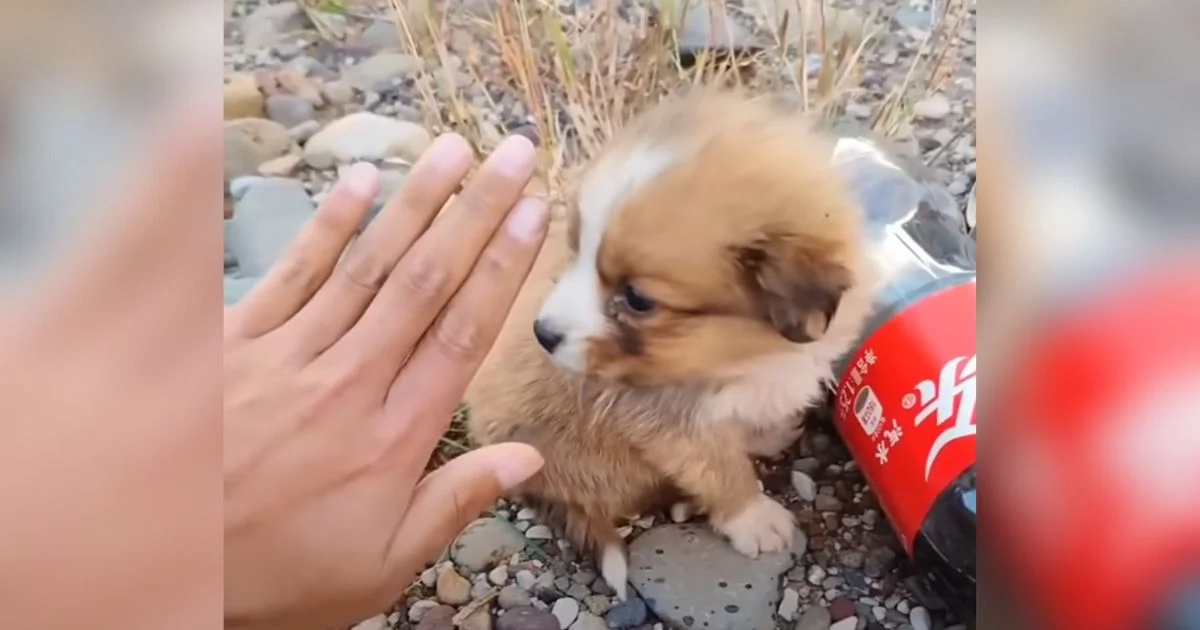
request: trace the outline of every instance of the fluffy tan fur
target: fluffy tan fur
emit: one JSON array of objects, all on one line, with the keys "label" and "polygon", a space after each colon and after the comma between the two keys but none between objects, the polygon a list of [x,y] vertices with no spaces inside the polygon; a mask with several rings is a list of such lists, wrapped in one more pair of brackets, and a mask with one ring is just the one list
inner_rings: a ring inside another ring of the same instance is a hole
[{"label": "fluffy tan fur", "polygon": [[624,196],[606,224],[595,264],[601,304],[612,305],[622,283],[632,282],[657,305],[649,315],[608,308],[605,332],[588,340],[585,374],[571,374],[555,366],[533,336],[532,325],[558,273],[577,255],[580,228],[577,202],[565,225],[557,223],[494,348],[469,390],[471,436],[480,444],[519,440],[541,449],[547,467],[520,490],[521,497],[541,507],[575,543],[602,556],[602,573],[621,594],[624,587],[623,545],[613,525],[618,519],[659,509],[681,498],[696,506],[744,554],[781,551],[792,543],[792,515],[760,492],[751,456],[776,454],[798,436],[803,409],[818,399],[832,362],[853,343],[870,309],[871,269],[860,247],[858,213],[829,159],[829,147],[811,135],[809,122],[768,102],[725,91],[704,90],[662,104],[631,123],[584,172],[579,195],[617,185],[613,173],[647,147],[674,146],[680,155],[662,174]]}]

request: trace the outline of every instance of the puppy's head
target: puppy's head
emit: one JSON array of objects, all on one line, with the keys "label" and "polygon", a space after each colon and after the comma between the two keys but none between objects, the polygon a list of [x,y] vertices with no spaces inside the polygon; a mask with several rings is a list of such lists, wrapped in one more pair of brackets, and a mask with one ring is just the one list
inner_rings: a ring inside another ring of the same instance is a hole
[{"label": "puppy's head", "polygon": [[659,106],[628,125],[583,174],[570,217],[569,237],[574,257],[543,305],[532,332],[561,369],[628,385],[656,385],[729,376],[761,357],[802,350],[823,339],[839,321],[844,296],[860,279],[858,213],[830,161],[829,151],[810,134],[807,122],[763,100],[752,100],[735,93],[704,91]]}]

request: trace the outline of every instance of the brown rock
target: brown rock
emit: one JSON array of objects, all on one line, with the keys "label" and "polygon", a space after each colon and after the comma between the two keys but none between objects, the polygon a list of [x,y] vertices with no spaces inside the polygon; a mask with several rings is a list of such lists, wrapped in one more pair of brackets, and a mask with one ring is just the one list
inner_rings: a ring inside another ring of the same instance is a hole
[{"label": "brown rock", "polygon": [[416,626],[415,630],[454,630],[452,619],[455,613],[454,609],[448,606],[438,606],[425,611],[420,621]]},{"label": "brown rock", "polygon": [[320,107],[325,103],[320,84],[299,70],[292,68],[288,68],[272,72],[260,71],[254,75],[261,92],[268,97],[273,96],[297,96],[310,102],[315,107]]},{"label": "brown rock", "polygon": [[445,604],[454,605],[462,605],[470,602],[470,582],[452,569],[445,569],[438,574],[436,585],[436,592],[438,600]]},{"label": "brown rock", "polygon": [[232,120],[243,118],[255,118],[265,116],[265,98],[258,88],[258,83],[252,75],[238,74],[228,78],[224,86],[224,120]]},{"label": "brown rock", "polygon": [[260,118],[245,118],[226,122],[224,132],[224,171],[226,180],[246,175],[256,174],[260,165],[271,160],[281,157],[291,152],[295,143],[288,130],[276,122]]},{"label": "brown rock", "polygon": [[290,154],[270,160],[259,165],[258,169],[258,173],[264,176],[271,177],[289,177],[294,173],[302,161],[302,157],[298,154]]}]

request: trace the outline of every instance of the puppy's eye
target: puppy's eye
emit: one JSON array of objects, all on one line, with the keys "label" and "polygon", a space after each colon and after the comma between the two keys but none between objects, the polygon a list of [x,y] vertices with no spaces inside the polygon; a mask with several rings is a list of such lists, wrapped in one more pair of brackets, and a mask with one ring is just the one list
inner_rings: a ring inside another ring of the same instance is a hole
[{"label": "puppy's eye", "polygon": [[623,302],[630,311],[640,314],[647,314],[654,310],[655,306],[654,301],[641,293],[629,283],[625,281],[620,288],[620,295]]}]

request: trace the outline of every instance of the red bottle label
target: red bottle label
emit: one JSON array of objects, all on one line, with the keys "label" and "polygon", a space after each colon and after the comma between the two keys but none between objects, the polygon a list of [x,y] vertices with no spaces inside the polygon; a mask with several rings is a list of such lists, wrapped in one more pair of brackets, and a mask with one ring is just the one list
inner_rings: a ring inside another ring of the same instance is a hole
[{"label": "red bottle label", "polygon": [[898,313],[871,335],[853,356],[838,387],[834,415],[840,433],[910,555],[917,534],[933,502],[946,487],[976,461],[976,335],[976,284],[969,282],[940,291]]}]

